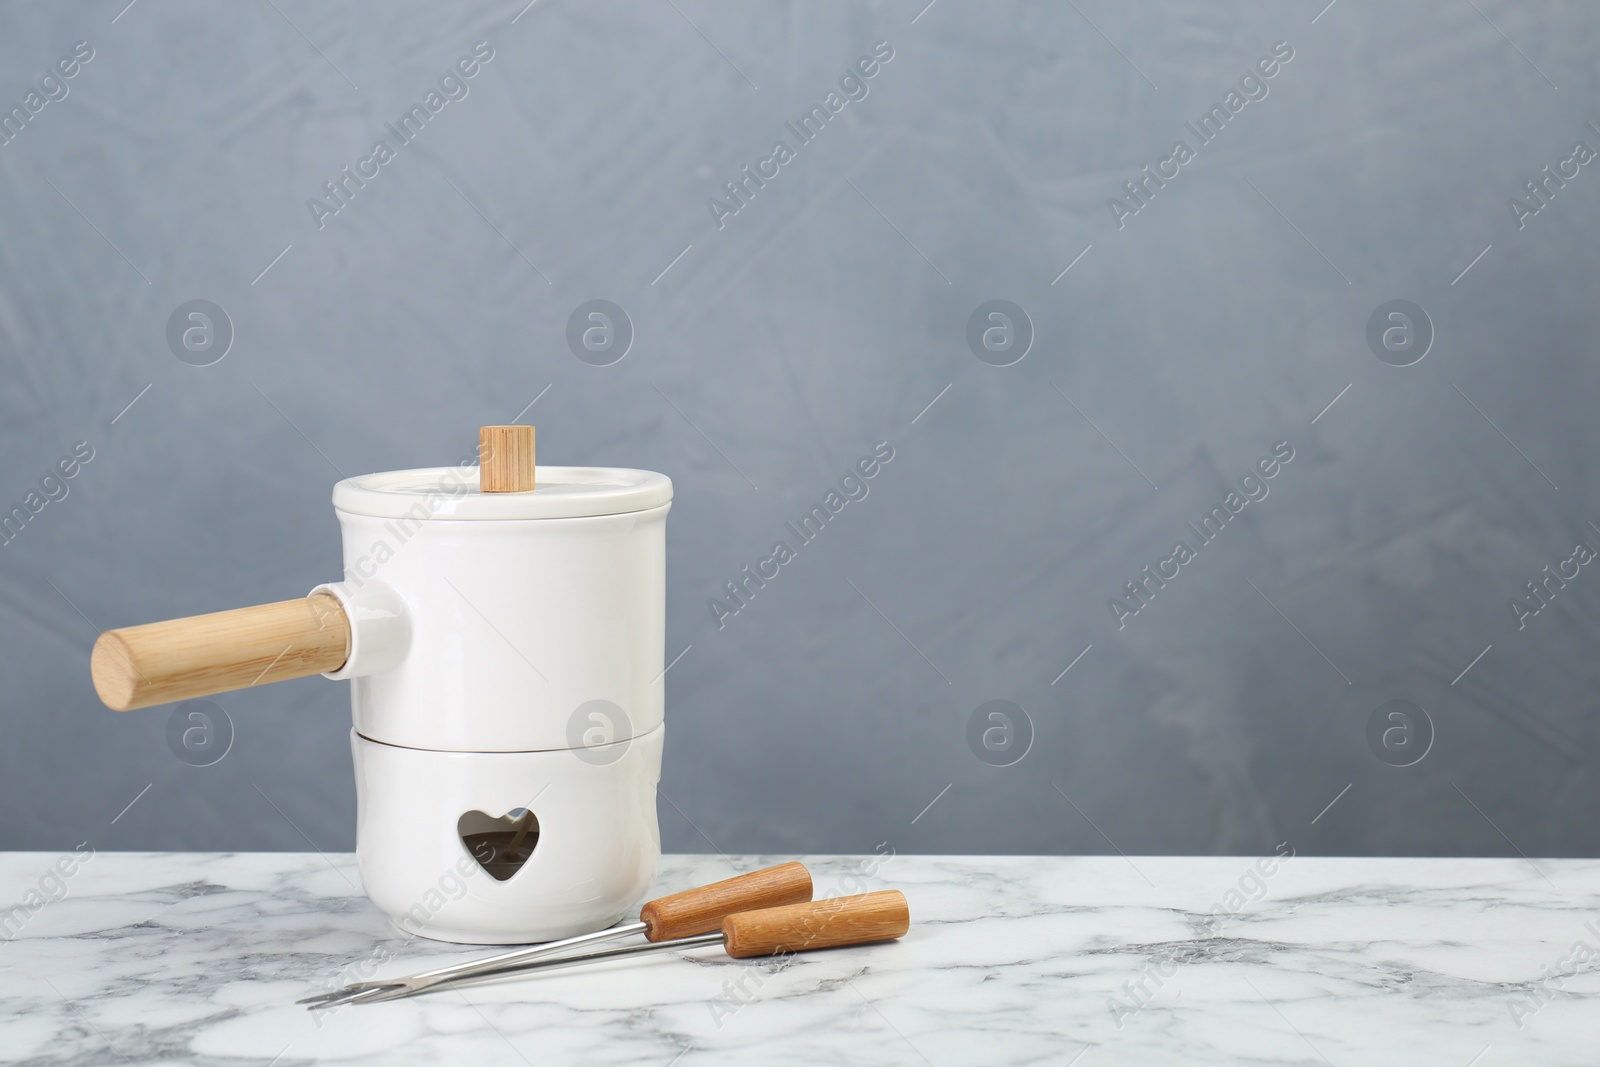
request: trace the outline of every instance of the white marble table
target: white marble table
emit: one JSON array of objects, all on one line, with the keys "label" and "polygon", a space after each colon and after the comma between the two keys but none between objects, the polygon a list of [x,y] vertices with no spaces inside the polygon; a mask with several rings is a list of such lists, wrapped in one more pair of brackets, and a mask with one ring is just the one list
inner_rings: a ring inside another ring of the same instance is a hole
[{"label": "white marble table", "polygon": [[[1600,861],[1178,858],[891,857],[868,877],[846,881],[861,857],[808,858],[820,893],[899,886],[911,900],[914,928],[901,942],[796,957],[779,969],[702,949],[686,957],[644,957],[376,1006],[352,1006],[318,1017],[291,1002],[328,986],[342,970],[389,956],[383,975],[483,953],[399,937],[359,892],[352,857],[309,854],[98,854],[58,880],[48,874],[59,857],[42,853],[0,853],[0,910],[0,964],[0,1062],[38,1064],[578,1064],[1134,1064],[1594,1064],[1600,1057]],[[664,861],[659,889],[682,888],[790,857],[674,857]]]}]

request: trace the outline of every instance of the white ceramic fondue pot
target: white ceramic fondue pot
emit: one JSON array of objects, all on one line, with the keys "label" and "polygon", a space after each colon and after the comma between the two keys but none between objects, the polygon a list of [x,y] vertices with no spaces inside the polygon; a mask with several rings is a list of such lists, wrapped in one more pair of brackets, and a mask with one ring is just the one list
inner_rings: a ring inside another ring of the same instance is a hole
[{"label": "white ceramic fondue pot", "polygon": [[126,710],[311,674],[351,681],[359,867],[368,895],[404,929],[431,938],[468,943],[518,943],[558,938],[610,925],[644,895],[660,860],[655,798],[663,740],[664,532],[673,489],[668,477],[643,470],[535,466],[532,426],[483,427],[477,465],[379,473],[340,481],[332,495],[343,538],[344,581],[318,586],[305,598],[123,629],[101,634],[91,660],[96,689],[110,708]]}]

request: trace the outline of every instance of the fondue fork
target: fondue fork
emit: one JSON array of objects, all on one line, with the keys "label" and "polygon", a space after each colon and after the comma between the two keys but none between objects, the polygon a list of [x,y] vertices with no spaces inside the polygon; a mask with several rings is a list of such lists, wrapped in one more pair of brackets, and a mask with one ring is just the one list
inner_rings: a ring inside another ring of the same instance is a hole
[{"label": "fondue fork", "polygon": [[446,979],[415,986],[399,979],[385,987],[356,994],[341,1003],[368,1003],[405,998],[428,992],[546,970],[639,955],[721,944],[730,957],[741,959],[892,940],[909,930],[909,909],[904,895],[895,889],[732,914],[723,917],[720,931],[686,938],[507,965],[495,965],[493,959]]},{"label": "fondue fork", "polygon": [[575,949],[600,944],[642,932],[649,943],[660,943],[715,931],[729,914],[811,901],[813,889],[809,871],[799,862],[789,862],[649,901],[640,908],[640,921],[403,977],[352,983],[341,989],[296,1001],[316,1010],[367,999],[378,999],[374,994],[400,989],[407,995],[470,975],[513,967]]}]

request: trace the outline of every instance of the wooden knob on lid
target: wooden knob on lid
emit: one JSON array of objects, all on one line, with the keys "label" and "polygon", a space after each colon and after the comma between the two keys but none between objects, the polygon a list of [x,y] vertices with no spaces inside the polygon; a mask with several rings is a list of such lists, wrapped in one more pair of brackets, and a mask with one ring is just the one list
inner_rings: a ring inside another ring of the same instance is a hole
[{"label": "wooden knob on lid", "polygon": [[535,489],[535,430],[533,426],[517,425],[499,425],[480,427],[480,490],[485,493],[512,492],[527,492]]}]

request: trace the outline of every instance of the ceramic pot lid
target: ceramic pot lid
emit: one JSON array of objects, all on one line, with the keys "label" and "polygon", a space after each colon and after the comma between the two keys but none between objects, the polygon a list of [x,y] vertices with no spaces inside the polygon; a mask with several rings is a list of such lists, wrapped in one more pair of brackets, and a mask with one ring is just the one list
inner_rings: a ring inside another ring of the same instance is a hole
[{"label": "ceramic pot lid", "polygon": [[535,490],[523,492],[483,492],[480,488],[478,467],[469,465],[376,473],[343,480],[335,485],[332,496],[334,507],[342,512],[388,518],[475,520],[557,519],[620,514],[646,510],[670,503],[672,496],[671,480],[658,472],[624,468],[537,466]]}]

